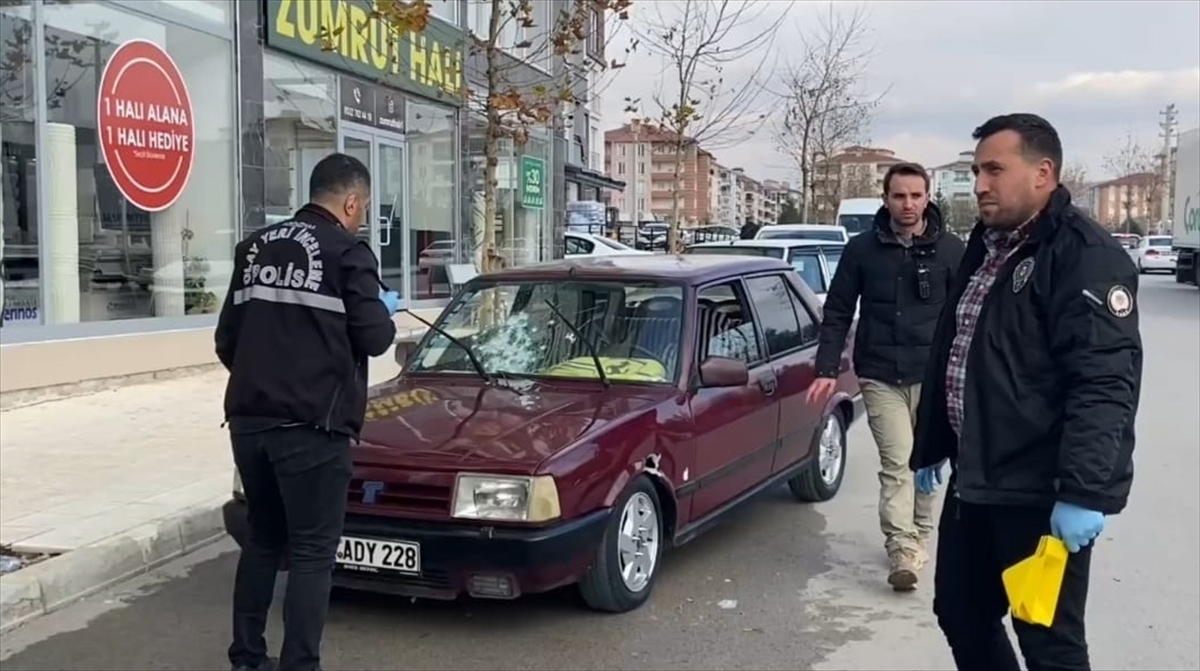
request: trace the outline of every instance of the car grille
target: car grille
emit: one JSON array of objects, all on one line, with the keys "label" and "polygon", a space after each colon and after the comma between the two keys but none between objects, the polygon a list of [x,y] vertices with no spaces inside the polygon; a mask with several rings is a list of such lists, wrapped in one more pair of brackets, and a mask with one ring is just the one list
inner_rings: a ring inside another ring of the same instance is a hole
[{"label": "car grille", "polygon": [[421,576],[416,576],[393,574],[382,575],[361,573],[339,569],[339,573],[347,580],[375,581],[382,580],[394,585],[412,588],[442,591],[451,589],[452,585],[449,572],[442,569],[423,567]]},{"label": "car grille", "polygon": [[348,502],[351,507],[359,510],[409,512],[449,515],[452,492],[452,487],[436,484],[402,483],[382,481],[383,488],[375,491],[373,504],[366,500],[367,493],[363,482],[371,482],[370,478],[353,478],[350,484],[348,494]]}]

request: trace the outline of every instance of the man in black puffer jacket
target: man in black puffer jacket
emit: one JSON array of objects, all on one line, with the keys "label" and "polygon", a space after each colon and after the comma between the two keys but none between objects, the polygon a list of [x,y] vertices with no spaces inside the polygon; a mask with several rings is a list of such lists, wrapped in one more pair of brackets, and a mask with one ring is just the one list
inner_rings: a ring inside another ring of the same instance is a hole
[{"label": "man in black puffer jacket", "polygon": [[824,403],[832,393],[841,367],[841,355],[860,300],[861,312],[852,360],[860,382],[869,422],[881,459],[879,513],[890,565],[888,581],[898,592],[914,590],[918,572],[928,558],[927,543],[933,529],[933,495],[917,494],[909,465],[920,390],[938,318],[965,246],[958,237],[945,231],[940,211],[929,199],[929,179],[923,167],[910,162],[893,165],[884,177],[884,205],[876,215],[874,230],[857,235],[846,245],[825,302],[816,367],[817,379],[808,392],[809,403]]}]

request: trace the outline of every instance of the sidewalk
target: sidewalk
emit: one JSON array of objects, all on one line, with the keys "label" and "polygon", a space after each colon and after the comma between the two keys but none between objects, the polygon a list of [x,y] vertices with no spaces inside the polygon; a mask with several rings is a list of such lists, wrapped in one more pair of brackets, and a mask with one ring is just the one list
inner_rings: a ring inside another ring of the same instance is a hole
[{"label": "sidewalk", "polygon": [[[61,554],[0,577],[0,629],[56,608],[220,538],[223,532],[219,508],[230,497],[233,468],[227,432],[221,428],[225,370],[130,386],[0,412],[0,543],[20,553]],[[390,351],[369,363],[369,382],[375,385],[399,372]],[[398,337],[414,336],[406,323]]]}]

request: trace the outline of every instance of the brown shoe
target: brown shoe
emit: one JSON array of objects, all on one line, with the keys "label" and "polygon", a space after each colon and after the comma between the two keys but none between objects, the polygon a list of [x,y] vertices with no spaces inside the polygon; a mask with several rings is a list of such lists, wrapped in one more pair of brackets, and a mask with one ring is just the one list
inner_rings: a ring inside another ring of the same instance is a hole
[{"label": "brown shoe", "polygon": [[887,581],[895,591],[905,592],[914,590],[918,581],[918,574],[919,568],[916,555],[913,551],[905,550],[897,550],[889,553],[890,569]]}]

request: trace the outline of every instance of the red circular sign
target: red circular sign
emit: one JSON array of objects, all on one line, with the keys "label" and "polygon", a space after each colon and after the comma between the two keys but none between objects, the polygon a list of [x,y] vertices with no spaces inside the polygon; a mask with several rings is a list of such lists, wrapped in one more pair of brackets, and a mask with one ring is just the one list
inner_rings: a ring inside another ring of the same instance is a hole
[{"label": "red circular sign", "polygon": [[193,166],[195,135],[192,104],[183,76],[171,57],[157,45],[147,40],[131,40],[119,45],[104,68],[99,87],[97,125],[101,150],[111,176],[122,194],[136,207],[152,212],[161,211],[171,206],[185,190]]}]

